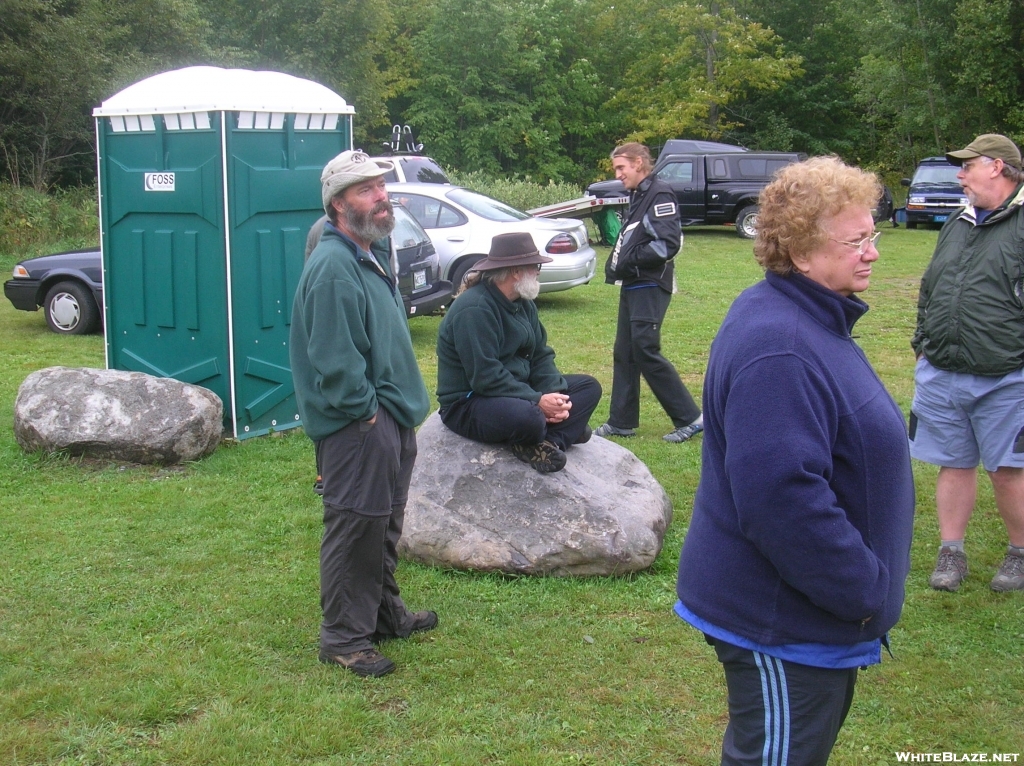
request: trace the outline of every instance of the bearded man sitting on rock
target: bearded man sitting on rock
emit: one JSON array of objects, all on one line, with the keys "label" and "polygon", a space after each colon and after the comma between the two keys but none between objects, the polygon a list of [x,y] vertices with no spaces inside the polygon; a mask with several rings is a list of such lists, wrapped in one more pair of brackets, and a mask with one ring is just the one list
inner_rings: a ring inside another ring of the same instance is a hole
[{"label": "bearded man sitting on rock", "polygon": [[468,273],[458,295],[440,324],[437,343],[439,413],[443,424],[458,435],[483,443],[507,443],[515,455],[541,473],[559,472],[566,464],[566,450],[572,445],[588,442],[592,434],[588,421],[602,394],[599,382],[589,375],[562,375],[554,364],[555,353],[549,345],[534,302],[540,291],[540,266],[553,260],[539,253],[529,233],[507,233],[493,237],[489,254]]}]

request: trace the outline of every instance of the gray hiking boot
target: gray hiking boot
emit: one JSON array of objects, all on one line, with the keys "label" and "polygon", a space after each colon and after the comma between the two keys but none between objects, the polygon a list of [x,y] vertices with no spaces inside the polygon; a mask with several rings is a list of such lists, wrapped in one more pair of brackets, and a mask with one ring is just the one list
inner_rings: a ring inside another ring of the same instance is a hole
[{"label": "gray hiking boot", "polygon": [[635,429],[629,428],[624,429],[613,426],[608,423],[600,425],[596,430],[595,428],[592,434],[606,438],[610,436],[625,437],[632,437],[636,435]]},{"label": "gray hiking boot", "polygon": [[934,589],[952,592],[957,591],[961,583],[966,577],[969,571],[965,552],[948,547],[941,547],[936,566],[929,580],[930,587]]},{"label": "gray hiking boot", "polygon": [[1008,553],[996,575],[990,583],[990,587],[993,591],[1004,592],[1019,590],[1024,590],[1024,556]]}]

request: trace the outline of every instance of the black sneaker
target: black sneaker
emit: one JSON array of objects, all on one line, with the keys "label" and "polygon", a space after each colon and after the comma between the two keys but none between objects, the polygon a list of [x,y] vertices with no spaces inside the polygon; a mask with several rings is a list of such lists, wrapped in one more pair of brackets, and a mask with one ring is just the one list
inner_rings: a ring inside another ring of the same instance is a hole
[{"label": "black sneaker", "polygon": [[381,677],[394,671],[396,667],[394,663],[374,648],[346,654],[331,655],[321,652],[319,659],[322,663],[341,666],[362,677]]},{"label": "black sneaker", "polygon": [[514,444],[510,445],[513,453],[520,460],[528,464],[540,473],[552,473],[562,470],[566,463],[566,455],[562,450],[549,441],[545,440],[535,445]]},{"label": "black sneaker", "polygon": [[704,429],[702,424],[692,423],[692,424],[674,429],[673,431],[662,437],[664,441],[672,443],[683,443],[691,439],[698,434],[700,434]]},{"label": "black sneaker", "polygon": [[584,444],[590,441],[593,434],[593,432],[590,426],[586,425],[583,432],[574,442],[575,445]]}]

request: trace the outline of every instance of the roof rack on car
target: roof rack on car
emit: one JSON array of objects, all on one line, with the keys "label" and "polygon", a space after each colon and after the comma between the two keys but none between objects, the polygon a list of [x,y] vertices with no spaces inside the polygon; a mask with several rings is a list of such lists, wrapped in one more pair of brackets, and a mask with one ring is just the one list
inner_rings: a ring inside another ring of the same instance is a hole
[{"label": "roof rack on car", "polygon": [[411,127],[408,125],[402,126],[395,124],[392,128],[392,133],[391,140],[382,143],[387,155],[418,154],[422,153],[424,146],[422,143],[416,143]]}]

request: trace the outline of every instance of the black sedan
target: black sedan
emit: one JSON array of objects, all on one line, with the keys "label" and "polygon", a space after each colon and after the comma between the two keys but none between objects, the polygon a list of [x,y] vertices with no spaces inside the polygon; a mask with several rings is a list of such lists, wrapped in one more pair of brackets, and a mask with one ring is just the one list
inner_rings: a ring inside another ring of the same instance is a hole
[{"label": "black sedan", "polygon": [[4,283],[4,294],[18,310],[35,311],[42,306],[47,323],[53,331],[61,334],[76,335],[92,332],[99,328],[101,320],[102,292],[101,274],[102,270],[101,253],[97,249],[61,253],[29,259],[18,263],[13,270],[13,278]]},{"label": "black sedan", "polygon": [[[12,279],[4,283],[4,294],[18,310],[35,311],[42,306],[47,323],[54,332],[71,335],[85,334],[99,329],[102,317],[103,294],[101,281],[102,259],[98,248],[43,256],[22,261],[15,266]],[[438,259],[430,239],[407,211],[401,209],[396,212],[396,226],[392,236],[397,252],[399,267],[399,289],[409,316],[428,314],[443,308],[452,300],[452,283],[440,279]]]}]

